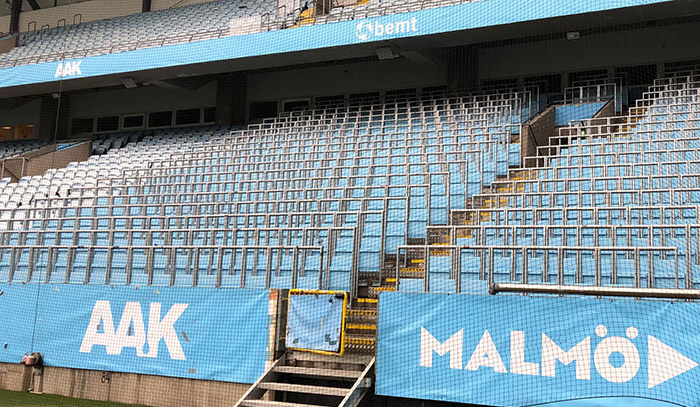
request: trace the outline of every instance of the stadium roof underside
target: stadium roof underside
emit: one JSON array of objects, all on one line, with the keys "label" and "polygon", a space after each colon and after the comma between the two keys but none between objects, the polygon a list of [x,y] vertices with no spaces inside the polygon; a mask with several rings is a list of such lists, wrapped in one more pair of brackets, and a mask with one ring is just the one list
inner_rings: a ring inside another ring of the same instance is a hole
[{"label": "stadium roof underside", "polygon": [[[700,0],[628,0],[624,5],[635,5],[620,8],[621,2],[608,0],[576,4],[563,0],[542,3],[535,0],[520,0],[515,8],[509,0],[484,0],[471,3],[373,18],[266,32],[88,57],[66,62],[70,64],[79,63],[78,75],[59,75],[59,61],[0,69],[0,85],[2,98],[56,92],[61,81],[61,90],[66,91],[121,85],[121,78],[132,77],[144,82],[149,81],[236,71],[245,71],[320,62],[375,57],[377,48],[392,46],[400,53],[420,52],[424,50],[475,44],[551,39],[554,35],[565,39],[565,33],[572,31],[597,33],[643,27],[646,21],[650,26],[668,23],[691,22],[700,15]],[[378,35],[366,26],[368,22],[381,25],[409,21],[408,32],[392,35]]]}]

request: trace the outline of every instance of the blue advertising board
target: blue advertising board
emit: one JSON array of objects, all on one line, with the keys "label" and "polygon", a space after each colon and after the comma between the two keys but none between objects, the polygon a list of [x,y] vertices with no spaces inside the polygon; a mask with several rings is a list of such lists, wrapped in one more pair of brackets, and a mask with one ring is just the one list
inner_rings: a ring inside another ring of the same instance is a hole
[{"label": "blue advertising board", "polygon": [[147,70],[308,50],[344,46],[383,40],[427,35],[551,18],[666,2],[674,0],[586,0],[582,1],[558,0],[543,1],[535,0],[481,0],[462,4],[385,16],[266,32],[145,49],[88,57],[66,61],[43,63],[0,69],[0,87],[9,87]]},{"label": "blue advertising board", "polygon": [[0,362],[19,363],[24,352],[41,352],[47,366],[145,374],[252,384],[263,372],[267,358],[269,290],[214,289],[187,287],[153,287],[62,285],[5,285],[0,286]]},{"label": "blue advertising board", "polygon": [[700,304],[688,302],[610,300],[579,298],[557,298],[409,293],[381,293],[379,312],[376,391],[379,395],[489,405],[522,406],[596,398],[594,405],[616,405],[615,401],[643,400],[640,405],[662,405],[666,402],[689,406],[700,406],[700,370],[697,363],[700,359]]}]

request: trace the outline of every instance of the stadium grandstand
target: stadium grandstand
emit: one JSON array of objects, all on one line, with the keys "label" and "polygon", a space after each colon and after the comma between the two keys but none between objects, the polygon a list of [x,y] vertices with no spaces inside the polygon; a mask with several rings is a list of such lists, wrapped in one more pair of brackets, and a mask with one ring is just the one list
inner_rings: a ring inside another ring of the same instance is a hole
[{"label": "stadium grandstand", "polygon": [[700,0],[6,0],[0,11],[0,389],[153,407],[210,406],[348,407],[363,406],[700,406],[700,47]]}]

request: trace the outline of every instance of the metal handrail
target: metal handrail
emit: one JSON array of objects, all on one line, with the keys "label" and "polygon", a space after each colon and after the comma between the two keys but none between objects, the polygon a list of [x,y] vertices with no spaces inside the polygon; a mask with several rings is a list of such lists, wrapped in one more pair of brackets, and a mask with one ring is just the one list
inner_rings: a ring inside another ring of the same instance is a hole
[{"label": "metal handrail", "polygon": [[[600,252],[607,252],[615,253],[626,252],[631,253],[634,257],[634,287],[641,288],[642,278],[639,259],[641,254],[648,254],[648,265],[647,284],[649,288],[654,288],[654,273],[653,252],[673,253],[674,265],[675,288],[679,287],[678,247],[614,247],[598,246],[594,247],[576,246],[547,246],[535,245],[531,246],[501,245],[427,245],[423,246],[403,245],[397,248],[397,258],[395,274],[397,286],[401,279],[401,267],[400,260],[402,250],[406,253],[403,257],[407,262],[409,252],[418,252],[424,261],[423,276],[423,288],[425,292],[430,292],[430,257],[433,251],[443,253],[447,251],[452,252],[452,263],[450,269],[450,279],[455,281],[455,289],[456,293],[461,293],[461,260],[462,252],[466,250],[473,251],[476,256],[487,259],[488,267],[485,261],[480,262],[479,280],[487,281],[490,288],[496,283],[494,272],[494,257],[496,250],[505,256],[505,252],[511,252],[512,261],[510,275],[510,281],[516,281],[517,273],[514,256],[519,252],[523,259],[521,274],[521,284],[525,285],[529,284],[527,265],[527,257],[530,252],[542,252],[545,257],[544,264],[544,269],[540,274],[543,283],[549,283],[548,256],[550,252],[557,252],[557,263],[556,284],[563,286],[565,278],[563,256],[566,252],[577,252],[577,268],[574,273],[577,284],[583,284],[583,266],[581,254],[585,252],[593,252],[595,265],[593,286],[602,286],[603,282]],[[617,284],[617,272],[614,255],[610,276],[611,284]],[[692,274],[686,274],[685,279],[687,288],[692,288]],[[690,258],[686,255],[686,262],[690,262]]]},{"label": "metal handrail", "polygon": [[[131,286],[133,278],[133,255],[135,250],[143,251],[147,259],[144,270],[147,277],[147,286],[153,283],[155,252],[168,252],[165,267],[166,274],[170,274],[170,285],[174,285],[176,264],[178,253],[187,252],[187,269],[192,275],[192,285],[197,286],[199,271],[199,256],[202,251],[208,251],[210,258],[207,275],[216,275],[215,287],[221,287],[224,270],[222,260],[225,251],[231,251],[231,265],[236,264],[235,256],[239,251],[242,257],[241,263],[247,265],[240,270],[240,287],[244,289],[248,266],[247,256],[249,251],[255,251],[253,262],[253,271],[258,269],[257,261],[258,251],[263,251],[268,259],[272,259],[273,251],[292,251],[292,288],[296,288],[296,284],[307,268],[300,268],[299,264],[308,252],[319,252],[319,289],[323,289],[324,282],[328,280],[329,269],[324,269],[324,246],[270,246],[258,245],[242,246],[238,245],[226,246],[197,246],[189,245],[167,246],[152,246],[132,245],[120,247],[104,246],[83,247],[78,245],[60,245],[42,246],[12,245],[10,246],[0,246],[0,255],[9,252],[10,258],[8,281],[13,281],[18,267],[19,257],[28,251],[30,267],[27,271],[27,283],[32,282],[39,256],[42,252],[46,253],[46,270],[54,270],[59,252],[66,252],[66,262],[65,283],[70,282],[78,252],[86,252],[88,259],[94,256],[95,251],[107,251],[108,255],[105,274],[105,284],[109,284],[113,265],[113,256],[118,252],[125,251],[127,257],[125,262],[126,284]],[[273,270],[272,262],[268,261],[265,269],[266,277],[265,288],[270,288]],[[92,266],[89,260],[86,264],[83,283],[87,284],[90,280]],[[51,278],[49,273],[41,273],[42,283],[49,283]],[[215,270],[212,266],[214,251],[218,252]],[[282,257],[277,255],[278,263]],[[277,266],[276,274],[280,271]]]}]

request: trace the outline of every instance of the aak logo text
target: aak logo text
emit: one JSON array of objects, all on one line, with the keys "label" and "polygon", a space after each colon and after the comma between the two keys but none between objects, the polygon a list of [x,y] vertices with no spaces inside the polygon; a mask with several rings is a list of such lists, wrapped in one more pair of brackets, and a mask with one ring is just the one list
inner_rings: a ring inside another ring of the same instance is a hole
[{"label": "aak logo text", "polygon": [[[108,355],[120,355],[123,348],[134,348],[138,357],[157,358],[159,344],[162,338],[165,342],[170,358],[176,360],[186,360],[186,358],[174,326],[189,304],[174,304],[161,320],[161,303],[151,303],[148,316],[147,331],[140,302],[127,302],[122,313],[120,321],[116,331],[109,301],[96,301],[91,317],[80,348],[80,353],[91,353],[95,345],[104,346]],[[148,353],[144,352],[144,346],[148,343]]]}]

